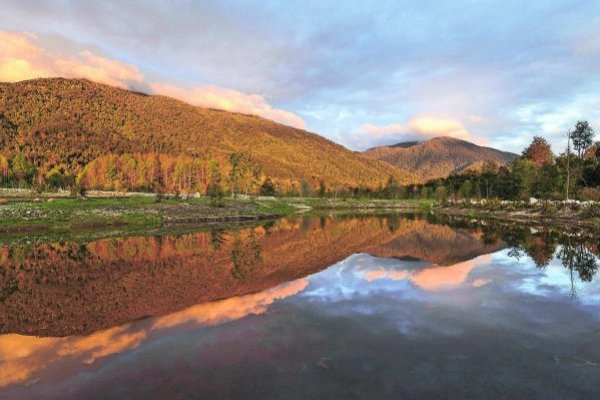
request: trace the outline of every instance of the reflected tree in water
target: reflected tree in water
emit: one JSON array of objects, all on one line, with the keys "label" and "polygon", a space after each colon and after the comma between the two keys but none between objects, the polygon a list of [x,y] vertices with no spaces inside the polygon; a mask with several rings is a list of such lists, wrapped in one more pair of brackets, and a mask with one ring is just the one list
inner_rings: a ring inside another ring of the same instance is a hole
[{"label": "reflected tree in water", "polygon": [[584,241],[580,238],[567,237],[561,244],[561,248],[558,254],[558,258],[560,259],[563,266],[569,270],[571,283],[571,293],[572,297],[577,297],[577,291],[574,280],[574,272],[578,272],[577,273],[582,282],[591,282],[599,267],[596,256],[589,250]]},{"label": "reflected tree in water", "polygon": [[256,232],[252,229],[250,229],[246,237],[241,231],[235,231],[233,234],[233,240],[231,254],[230,258],[232,263],[232,268],[231,273],[234,278],[240,280],[246,279],[250,274],[254,266],[256,266],[261,260],[261,248],[257,238]]},{"label": "reflected tree in water", "polygon": [[516,227],[499,224],[491,224],[485,227],[482,240],[485,244],[499,239],[505,242],[510,248],[508,255],[517,259],[517,260],[526,255],[530,257],[538,268],[544,268],[548,266],[555,254],[565,268],[569,270],[571,278],[571,295],[576,296],[575,278],[577,275],[582,282],[591,282],[599,269],[597,253],[597,243],[592,239],[580,236],[567,235],[548,230],[536,231],[526,227]]},{"label": "reflected tree in water", "polygon": [[211,252],[211,256],[214,256],[219,249],[220,249],[222,245],[225,241],[225,230],[221,229],[212,229],[210,232],[210,240]]}]

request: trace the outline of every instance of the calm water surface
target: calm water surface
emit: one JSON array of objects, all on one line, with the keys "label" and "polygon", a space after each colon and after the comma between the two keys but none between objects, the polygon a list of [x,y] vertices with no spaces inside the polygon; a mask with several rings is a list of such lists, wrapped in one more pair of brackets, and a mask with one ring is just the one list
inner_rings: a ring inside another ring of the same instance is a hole
[{"label": "calm water surface", "polygon": [[263,225],[144,237],[109,238],[87,243],[43,243],[0,246],[0,399],[53,399],[334,398],[416,398],[600,399],[600,285],[598,277],[598,238],[478,223],[445,223],[413,217],[383,216],[379,217],[332,217],[285,219]]}]

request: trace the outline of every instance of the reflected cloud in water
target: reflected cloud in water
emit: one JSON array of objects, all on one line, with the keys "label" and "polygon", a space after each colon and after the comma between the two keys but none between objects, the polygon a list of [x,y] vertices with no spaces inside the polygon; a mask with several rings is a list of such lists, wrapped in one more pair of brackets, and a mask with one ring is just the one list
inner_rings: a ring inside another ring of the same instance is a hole
[{"label": "reflected cloud in water", "polygon": [[162,331],[185,325],[189,328],[199,326],[215,325],[242,318],[251,314],[263,314],[274,301],[295,295],[304,289],[308,283],[308,279],[301,279],[260,293],[232,298],[198,305],[170,315],[153,319],[149,327],[146,323],[140,324],[135,323],[109,329],[86,336],[61,338],[42,338],[12,334],[0,336],[0,386],[6,386],[17,383],[30,382],[34,373],[43,373],[45,369],[55,368],[66,363],[76,363],[91,364],[102,358],[136,348],[151,335],[155,339],[167,333]]}]

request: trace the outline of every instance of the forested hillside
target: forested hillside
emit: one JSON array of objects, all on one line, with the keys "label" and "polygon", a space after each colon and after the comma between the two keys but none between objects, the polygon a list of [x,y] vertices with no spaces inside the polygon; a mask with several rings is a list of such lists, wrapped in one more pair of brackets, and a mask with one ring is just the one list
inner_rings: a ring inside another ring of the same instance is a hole
[{"label": "forested hillside", "polygon": [[[88,164],[97,162],[84,178],[86,182],[99,181],[107,190],[128,181],[121,176],[115,184],[119,173],[148,177],[148,171],[126,171],[127,164],[114,165],[125,153],[130,154],[129,167],[142,168],[148,160],[163,162],[168,170],[163,173],[172,177],[178,168],[182,175],[187,171],[194,174],[178,181],[182,186],[193,183],[193,187],[176,188],[189,191],[205,191],[208,182],[197,177],[208,176],[211,169],[223,177],[219,184],[226,186],[230,175],[232,154],[242,154],[246,171],[252,171],[240,177],[264,182],[269,177],[281,192],[299,192],[304,185],[316,189],[320,185],[332,190],[354,187],[377,188],[389,181],[390,177],[400,183],[412,183],[418,179],[407,171],[353,152],[320,136],[255,116],[195,107],[177,100],[162,96],[151,96],[78,79],[52,78],[0,84],[0,167],[3,183],[36,185],[49,180],[57,185],[74,182]],[[158,187],[157,182],[143,182],[142,189],[173,189]],[[96,177],[88,175],[92,171],[103,176]]]},{"label": "forested hillside", "polygon": [[438,137],[424,142],[414,142],[400,143],[396,145],[378,147],[367,150],[364,154],[369,157],[387,162],[393,165],[408,169],[418,175],[421,180],[426,181],[433,179],[446,177],[454,173],[476,169],[485,161],[493,161],[502,166],[518,158],[516,154],[500,151],[492,148],[484,147],[465,141],[448,137]]}]

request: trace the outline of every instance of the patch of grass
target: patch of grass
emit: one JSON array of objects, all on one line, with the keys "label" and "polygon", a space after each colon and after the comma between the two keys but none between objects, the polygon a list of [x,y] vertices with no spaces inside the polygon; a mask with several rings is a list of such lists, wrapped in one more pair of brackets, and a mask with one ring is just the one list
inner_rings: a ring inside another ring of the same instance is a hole
[{"label": "patch of grass", "polygon": [[257,215],[287,215],[292,214],[298,211],[298,208],[293,205],[289,202],[282,199],[276,199],[278,200],[258,201],[255,203],[257,207],[254,211]]}]

